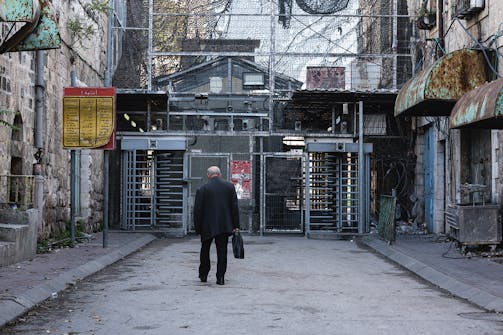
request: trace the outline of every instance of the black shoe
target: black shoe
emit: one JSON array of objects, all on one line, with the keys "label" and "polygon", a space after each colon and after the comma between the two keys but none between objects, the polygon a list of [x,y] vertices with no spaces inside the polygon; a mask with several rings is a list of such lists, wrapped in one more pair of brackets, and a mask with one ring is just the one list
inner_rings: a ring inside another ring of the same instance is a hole
[{"label": "black shoe", "polygon": [[203,275],[199,275],[199,277],[202,283],[203,282],[207,282],[207,276]]},{"label": "black shoe", "polygon": [[224,285],[224,277],[217,277],[217,279],[216,284],[220,285]]}]

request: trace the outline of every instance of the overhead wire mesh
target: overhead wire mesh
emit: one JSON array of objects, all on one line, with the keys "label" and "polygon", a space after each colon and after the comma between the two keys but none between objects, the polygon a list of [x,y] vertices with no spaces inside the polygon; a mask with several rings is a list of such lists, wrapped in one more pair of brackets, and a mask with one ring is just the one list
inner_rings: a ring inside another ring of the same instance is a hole
[{"label": "overhead wire mesh", "polygon": [[[134,46],[136,50],[128,53],[143,53],[144,59],[136,61],[135,74],[142,78],[135,83],[141,86],[151,86],[150,81],[161,75],[170,74],[219,56],[247,57],[272,72],[289,76],[306,84],[307,67],[341,67],[345,69],[345,80],[342,88],[372,88],[395,89],[410,77],[412,70],[411,39],[413,26],[407,12],[407,1],[359,0],[335,0],[322,2],[303,0],[206,0],[202,1],[145,0],[129,3],[128,25],[125,29],[130,47]],[[236,42],[225,44],[221,40],[228,40]]]}]

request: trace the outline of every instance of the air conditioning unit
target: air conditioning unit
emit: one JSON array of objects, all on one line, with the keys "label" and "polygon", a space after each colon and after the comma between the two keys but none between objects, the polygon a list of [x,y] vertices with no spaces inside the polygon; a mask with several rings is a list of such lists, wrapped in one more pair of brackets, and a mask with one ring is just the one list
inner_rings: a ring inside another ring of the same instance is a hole
[{"label": "air conditioning unit", "polygon": [[465,19],[469,19],[478,13],[482,11],[485,7],[485,0],[454,0],[454,16],[458,18]]}]

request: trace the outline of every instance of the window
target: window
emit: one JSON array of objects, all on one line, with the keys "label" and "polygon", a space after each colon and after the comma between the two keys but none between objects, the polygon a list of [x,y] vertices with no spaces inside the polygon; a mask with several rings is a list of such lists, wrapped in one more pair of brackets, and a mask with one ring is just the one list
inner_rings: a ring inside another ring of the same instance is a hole
[{"label": "window", "polygon": [[243,89],[263,89],[265,86],[265,81],[264,74],[262,73],[244,72],[243,75]]}]

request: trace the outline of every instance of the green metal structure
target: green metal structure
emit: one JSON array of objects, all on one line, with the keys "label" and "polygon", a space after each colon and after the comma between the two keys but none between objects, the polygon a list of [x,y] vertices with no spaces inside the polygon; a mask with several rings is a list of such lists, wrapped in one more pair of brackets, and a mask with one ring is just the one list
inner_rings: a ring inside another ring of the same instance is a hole
[{"label": "green metal structure", "polygon": [[503,79],[499,79],[485,84],[465,94],[456,104],[451,114],[450,123],[450,128],[466,128],[464,127],[477,128],[503,129]]},{"label": "green metal structure", "polygon": [[22,22],[26,23],[11,36],[7,36],[0,46],[0,53],[22,51],[29,51],[59,48],[61,43],[57,20],[49,0],[0,0],[0,20],[13,23]]}]

